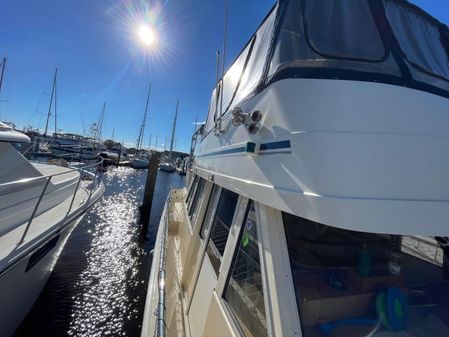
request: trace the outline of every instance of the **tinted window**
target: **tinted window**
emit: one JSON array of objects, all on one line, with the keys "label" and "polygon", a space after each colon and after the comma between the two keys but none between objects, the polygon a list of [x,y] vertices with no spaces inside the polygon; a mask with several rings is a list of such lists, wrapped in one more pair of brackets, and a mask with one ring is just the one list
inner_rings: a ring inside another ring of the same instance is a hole
[{"label": "tinted window", "polygon": [[306,33],[310,44],[318,53],[331,57],[357,59],[372,61],[381,61],[385,55],[385,49],[381,38],[370,10],[368,0],[305,0]]},{"label": "tinted window", "polygon": [[419,14],[408,6],[398,2],[386,1],[386,14],[394,33],[405,56],[408,60],[416,66],[427,72],[449,79],[449,58],[442,42],[443,38],[440,33],[439,28],[431,21],[424,16]]},{"label": "tinted window", "polygon": [[206,250],[217,276],[219,270],[229,234],[229,233],[238,199],[238,194],[222,188],[220,197],[213,220],[208,244]]},{"label": "tinted window", "polygon": [[194,214],[196,214],[199,203],[199,201],[203,195],[205,184],[206,183],[205,179],[201,178],[200,177],[192,200],[192,202],[189,211],[189,216],[192,224]]},{"label": "tinted window", "polygon": [[196,175],[195,176],[190,186],[190,187],[186,200],[188,210],[190,208],[191,200],[192,198],[197,185],[199,177],[200,176]]},{"label": "tinted window", "polygon": [[206,214],[203,220],[202,229],[201,227],[200,236],[202,239],[206,238],[208,234],[210,226],[214,217],[217,205],[220,195],[221,188],[219,186],[215,185],[214,184],[208,203]]},{"label": "tinted window", "polygon": [[[436,240],[430,238],[358,232],[340,229],[324,225],[288,214],[283,214],[285,230],[298,308],[305,337],[316,337],[319,330],[321,335],[327,331],[330,336],[360,337],[364,336],[415,337],[446,336],[449,329],[449,282],[442,271],[443,253]],[[366,324],[340,324],[334,325],[325,323],[362,317]],[[395,312],[391,311],[394,302]]]},{"label": "tinted window", "polygon": [[231,267],[231,272],[225,292],[224,296],[231,310],[243,331],[246,337],[267,336],[267,331],[265,315],[264,297],[261,272],[259,251],[258,226],[255,215],[254,204],[250,202],[248,212],[243,224],[242,232],[237,247],[237,252]]}]

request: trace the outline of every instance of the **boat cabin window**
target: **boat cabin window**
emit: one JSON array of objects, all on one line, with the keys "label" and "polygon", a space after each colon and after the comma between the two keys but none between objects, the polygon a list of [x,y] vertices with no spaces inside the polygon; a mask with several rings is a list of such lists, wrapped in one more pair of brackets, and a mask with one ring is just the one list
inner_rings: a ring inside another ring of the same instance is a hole
[{"label": "boat cabin window", "polygon": [[284,213],[283,218],[293,279],[303,335],[307,337],[330,336],[365,337],[412,337],[447,336],[449,329],[449,280],[445,271],[446,259],[442,250],[435,239],[428,237],[417,237],[358,232],[331,227]]},{"label": "boat cabin window", "polygon": [[202,239],[206,239],[208,237],[208,233],[214,217],[217,206],[218,201],[219,201],[221,189],[218,185],[214,185],[209,199],[207,207],[206,212],[200,232],[200,236]]},{"label": "boat cabin window", "polygon": [[205,184],[206,186],[206,180],[200,177],[192,197],[190,207],[188,212],[191,225],[193,222],[193,220],[198,208],[199,202],[203,195]]},{"label": "boat cabin window", "polygon": [[229,234],[230,229],[232,222],[238,199],[238,194],[223,188],[221,190],[220,196],[211,225],[209,238],[206,250],[207,254],[216,273],[218,275],[219,270]]},{"label": "boat cabin window", "polygon": [[386,52],[382,40],[371,12],[368,0],[357,0],[359,1],[347,0],[332,1],[324,0],[307,0],[304,2],[306,35],[310,44],[317,53],[332,58],[340,58],[357,59],[376,62],[382,60],[385,56]]},{"label": "boat cabin window", "polygon": [[[444,48],[443,41],[444,37],[440,33],[439,27],[428,18],[422,15],[418,15],[417,12],[404,4],[396,1],[386,1],[386,14],[395,36],[406,59],[412,64],[419,69],[434,75],[441,76],[449,81],[449,60],[448,55],[449,49]],[[445,42],[449,43],[449,40]]]},{"label": "boat cabin window", "polygon": [[192,197],[193,197],[194,191],[198,183],[198,181],[200,177],[197,175],[195,175],[195,176],[191,184],[190,183],[190,188],[188,192],[187,198],[186,199],[187,207],[189,210],[190,206]]},{"label": "boat cabin window", "polygon": [[250,201],[237,246],[235,255],[230,269],[230,273],[224,293],[224,298],[228,304],[231,311],[243,333],[247,337],[260,337],[267,336],[264,299],[260,261],[258,231],[258,226],[255,214],[254,203]]}]

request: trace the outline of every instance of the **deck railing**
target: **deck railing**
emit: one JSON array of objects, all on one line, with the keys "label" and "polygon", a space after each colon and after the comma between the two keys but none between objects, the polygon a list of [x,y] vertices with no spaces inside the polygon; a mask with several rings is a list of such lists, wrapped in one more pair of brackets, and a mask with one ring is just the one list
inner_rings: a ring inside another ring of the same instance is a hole
[{"label": "deck railing", "polygon": [[169,192],[167,200],[164,222],[163,223],[164,228],[161,228],[162,232],[161,242],[161,246],[159,259],[158,282],[158,303],[157,308],[155,312],[156,318],[156,325],[154,331],[154,337],[165,337],[166,333],[165,310],[166,310],[165,303],[165,291],[166,281],[165,277],[166,273],[166,260],[167,240],[169,221],[171,202],[171,197],[173,190],[173,186]]},{"label": "deck railing", "polygon": [[[99,155],[95,163],[88,163],[79,167],[67,167],[67,169],[62,172],[34,177],[20,179],[15,181],[0,184],[0,197],[11,193],[15,188],[24,189],[28,186],[32,186],[39,182],[43,182],[43,187],[35,204],[29,219],[25,220],[26,226],[20,240],[17,244],[18,247],[24,242],[34,220],[45,196],[51,181],[58,177],[66,175],[70,175],[75,172],[79,172],[79,177],[77,181],[75,189],[63,200],[59,204],[70,198],[70,203],[64,217],[60,220],[62,221],[68,218],[73,208],[73,205],[82,180],[92,180],[92,183],[86,188],[83,189],[88,191],[88,198],[83,203],[83,207],[89,205],[90,200],[94,192],[99,186],[101,183],[101,177],[100,177],[103,165],[103,159]],[[51,196],[51,193],[46,194]]]}]

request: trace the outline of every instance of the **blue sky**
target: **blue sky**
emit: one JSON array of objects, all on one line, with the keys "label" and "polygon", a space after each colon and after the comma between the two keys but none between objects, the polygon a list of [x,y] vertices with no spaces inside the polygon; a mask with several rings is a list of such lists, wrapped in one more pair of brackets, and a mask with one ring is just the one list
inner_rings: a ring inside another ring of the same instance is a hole
[{"label": "blue sky", "polygon": [[[222,48],[223,34],[223,0],[167,0],[163,1],[123,0],[3,0],[0,13],[0,57],[8,57],[4,84],[0,99],[0,119],[14,122],[20,127],[30,124],[41,129],[44,127],[52,77],[55,67],[59,68],[58,89],[58,126],[67,132],[88,132],[90,124],[98,119],[103,102],[107,103],[103,134],[104,138],[110,138],[115,128],[115,139],[127,143],[135,143],[143,113],[148,83],[152,82],[149,115],[144,144],[148,144],[149,135],[159,135],[159,146],[170,135],[176,100],[181,99],[176,139],[178,150],[188,150],[196,113],[200,121],[204,120],[209,101],[209,96],[215,81],[215,51]],[[227,57],[228,65],[239,52],[273,4],[275,0],[229,0],[229,24]],[[147,52],[136,40],[136,29],[145,20],[157,27],[159,44],[155,51]],[[445,23],[449,23],[449,0],[415,0],[414,2]]]}]

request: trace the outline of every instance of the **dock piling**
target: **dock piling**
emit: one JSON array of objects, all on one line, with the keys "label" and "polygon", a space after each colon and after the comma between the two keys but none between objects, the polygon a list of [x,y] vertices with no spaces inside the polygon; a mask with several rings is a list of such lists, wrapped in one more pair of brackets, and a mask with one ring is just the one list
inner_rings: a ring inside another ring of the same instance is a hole
[{"label": "dock piling", "polygon": [[153,151],[150,159],[146,181],[144,196],[142,206],[140,206],[140,223],[143,225],[142,229],[145,233],[148,226],[151,213],[151,209],[155,187],[158,169],[159,159],[159,152]]}]

